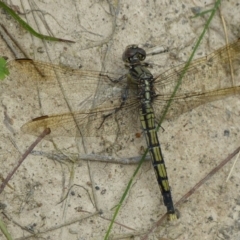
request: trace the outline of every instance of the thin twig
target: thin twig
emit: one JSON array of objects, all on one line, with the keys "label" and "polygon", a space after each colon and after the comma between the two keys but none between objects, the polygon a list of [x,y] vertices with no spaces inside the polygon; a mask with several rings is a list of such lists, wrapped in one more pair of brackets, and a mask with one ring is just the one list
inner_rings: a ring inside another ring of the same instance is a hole
[{"label": "thin twig", "polygon": [[[237,149],[221,162],[220,163],[220,164],[213,169],[201,180],[179,200],[177,202],[175,205],[175,206],[179,206],[185,202],[194,192],[198,189],[208,180],[216,173],[226,164],[237,154],[239,153],[240,149],[240,147],[237,148]],[[143,240],[147,239],[148,235],[157,227],[161,225],[163,221],[167,218],[167,213],[165,213],[152,227],[148,232],[149,233],[142,237],[141,240]]]},{"label": "thin twig", "polygon": [[[4,32],[1,31],[1,35],[2,35],[4,41],[5,41],[9,48],[16,58],[19,58],[19,52],[20,50],[21,54],[23,54],[25,58],[30,58],[29,56],[15,39],[8,31],[3,24],[0,24],[1,27]],[[13,45],[10,41],[10,39],[13,43]]]},{"label": "thin twig", "polygon": [[50,134],[51,131],[50,128],[46,128],[39,136],[34,143],[31,144],[31,145],[27,150],[22,156],[20,160],[18,162],[16,166],[8,175],[3,183],[1,184],[0,189],[0,194],[1,194],[5,187],[8,183],[14,174],[23,162],[25,159],[31,152],[35,147],[46,135]]}]

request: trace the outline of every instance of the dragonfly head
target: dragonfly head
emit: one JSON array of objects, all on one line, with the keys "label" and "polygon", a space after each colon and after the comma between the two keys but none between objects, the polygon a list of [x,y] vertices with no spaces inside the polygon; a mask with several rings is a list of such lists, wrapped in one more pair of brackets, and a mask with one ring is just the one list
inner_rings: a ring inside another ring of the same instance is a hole
[{"label": "dragonfly head", "polygon": [[134,44],[132,45],[127,46],[122,56],[122,60],[126,63],[131,64],[135,64],[140,62],[146,59],[146,53],[144,49],[138,47],[138,46]]}]

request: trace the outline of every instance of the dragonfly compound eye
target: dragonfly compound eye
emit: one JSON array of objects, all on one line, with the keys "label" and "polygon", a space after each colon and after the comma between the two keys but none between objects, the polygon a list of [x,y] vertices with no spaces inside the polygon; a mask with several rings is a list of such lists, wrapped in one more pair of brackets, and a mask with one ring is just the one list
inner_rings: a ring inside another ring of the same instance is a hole
[{"label": "dragonfly compound eye", "polygon": [[122,56],[122,60],[127,63],[133,63],[137,62],[142,61],[146,58],[146,53],[144,49],[140,48],[136,45],[130,45],[128,46],[127,46]]}]

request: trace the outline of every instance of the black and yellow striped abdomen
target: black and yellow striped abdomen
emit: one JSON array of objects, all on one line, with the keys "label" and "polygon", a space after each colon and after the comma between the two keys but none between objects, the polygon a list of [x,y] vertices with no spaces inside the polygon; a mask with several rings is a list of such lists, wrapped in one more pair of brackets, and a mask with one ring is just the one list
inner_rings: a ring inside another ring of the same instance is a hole
[{"label": "black and yellow striped abdomen", "polygon": [[171,194],[166,168],[161,150],[156,130],[156,126],[155,121],[154,112],[150,102],[146,101],[148,102],[142,103],[140,110],[140,118],[145,135],[150,155],[151,155],[152,162],[157,180],[163,197],[164,203],[167,208],[168,215],[170,220],[176,219],[176,216],[172,199]]},{"label": "black and yellow striped abdomen", "polygon": [[155,96],[154,87],[154,80],[152,75],[149,70],[145,67],[141,65],[136,64],[131,67],[128,76],[129,84],[134,84],[138,85],[138,96],[140,103],[139,108],[141,124],[144,131],[147,142],[148,147],[157,180],[162,194],[165,207],[166,205],[168,215],[170,220],[173,220],[177,218],[174,207],[169,184],[166,168],[160,146],[156,129],[156,124],[154,112],[152,105]]}]

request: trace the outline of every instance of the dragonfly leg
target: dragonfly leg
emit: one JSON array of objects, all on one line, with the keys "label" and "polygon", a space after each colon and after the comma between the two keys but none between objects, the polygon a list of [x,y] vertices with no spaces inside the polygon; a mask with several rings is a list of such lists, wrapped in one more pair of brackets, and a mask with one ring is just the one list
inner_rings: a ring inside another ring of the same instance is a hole
[{"label": "dragonfly leg", "polygon": [[127,100],[128,96],[128,88],[129,90],[128,86],[126,87],[125,88],[122,94],[121,99],[122,100],[120,106],[116,108],[113,112],[109,113],[110,114],[103,115],[103,120],[98,128],[99,129],[100,129],[106,119],[114,114],[115,114],[124,107],[125,104]]},{"label": "dragonfly leg", "polygon": [[125,78],[126,78],[126,74],[125,74],[120,77],[116,79],[112,79],[111,77],[106,74],[99,73],[101,74],[98,75],[103,76],[109,79],[111,82],[116,83],[120,82],[121,81]]}]

